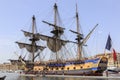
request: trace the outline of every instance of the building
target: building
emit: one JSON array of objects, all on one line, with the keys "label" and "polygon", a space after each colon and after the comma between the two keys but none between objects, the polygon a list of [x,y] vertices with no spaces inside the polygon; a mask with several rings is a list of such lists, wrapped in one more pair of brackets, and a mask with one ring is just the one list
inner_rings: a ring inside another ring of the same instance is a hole
[{"label": "building", "polygon": [[13,65],[10,63],[2,63],[4,64],[0,64],[0,69],[1,71],[5,70],[6,71],[14,71],[18,70],[18,66],[17,65]]}]

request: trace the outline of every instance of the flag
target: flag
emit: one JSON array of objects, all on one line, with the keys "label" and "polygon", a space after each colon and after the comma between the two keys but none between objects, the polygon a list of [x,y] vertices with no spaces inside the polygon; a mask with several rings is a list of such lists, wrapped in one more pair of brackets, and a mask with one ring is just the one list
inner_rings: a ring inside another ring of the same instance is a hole
[{"label": "flag", "polygon": [[105,49],[110,50],[112,46],[111,39],[110,35],[108,35],[107,43],[106,44]]},{"label": "flag", "polygon": [[117,61],[117,57],[116,52],[113,48],[113,60],[116,61]]}]

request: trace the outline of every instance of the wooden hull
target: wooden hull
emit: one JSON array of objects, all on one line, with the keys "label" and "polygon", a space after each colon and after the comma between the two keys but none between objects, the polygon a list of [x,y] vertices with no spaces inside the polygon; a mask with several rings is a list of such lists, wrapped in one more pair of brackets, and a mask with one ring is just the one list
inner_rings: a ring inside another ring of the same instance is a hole
[{"label": "wooden hull", "polygon": [[69,71],[46,71],[48,72],[40,71],[42,72],[35,71],[25,72],[23,73],[30,74],[34,74],[37,75],[35,74],[40,75],[65,75],[78,76],[102,76],[103,74],[103,72],[95,72],[91,70],[73,70]]},{"label": "wooden hull", "polygon": [[[107,69],[107,62],[108,62],[106,57],[102,57],[104,58],[97,58],[86,60],[85,59],[83,63],[83,61],[81,62],[77,62],[74,64],[73,64],[74,62],[69,62],[69,65],[68,62],[64,64],[66,65],[62,66],[61,65],[60,63],[58,66],[58,63],[56,63],[57,65],[54,66],[53,64],[51,65],[52,64],[43,67],[41,66],[37,66],[38,68],[39,69],[35,68],[35,70],[33,70],[25,71],[26,74],[32,74],[47,75],[73,75],[78,76],[76,75],[80,76],[84,76],[82,75],[87,76],[102,76],[103,72]],[[43,70],[40,69],[44,68],[43,69]]]}]

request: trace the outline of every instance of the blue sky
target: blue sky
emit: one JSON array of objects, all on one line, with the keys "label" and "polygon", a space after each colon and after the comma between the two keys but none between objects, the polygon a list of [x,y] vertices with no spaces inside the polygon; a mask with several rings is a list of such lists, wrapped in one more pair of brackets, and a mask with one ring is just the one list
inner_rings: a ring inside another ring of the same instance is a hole
[{"label": "blue sky", "polygon": [[28,30],[31,24],[31,18],[34,14],[36,16],[38,31],[44,33],[46,32],[43,32],[44,28],[43,26],[47,26],[43,24],[45,23],[40,22],[43,20],[48,20],[51,15],[51,14],[48,13],[51,12],[53,8],[54,3],[56,2],[58,6],[60,14],[64,24],[66,27],[64,28],[70,29],[74,29],[75,31],[75,27],[71,26],[67,26],[71,24],[67,22],[67,20],[70,21],[69,19],[75,16],[75,6],[77,2],[80,20],[80,24],[84,33],[85,36],[97,23],[99,24],[97,28],[88,42],[87,42],[89,50],[88,51],[93,55],[95,54],[104,52],[104,49],[106,42],[108,34],[110,34],[113,42],[113,47],[117,50],[115,51],[120,52],[120,40],[119,42],[120,36],[119,37],[120,31],[120,7],[120,0],[1,0],[0,3],[0,47],[0,61],[1,63],[6,62],[11,58],[16,59],[16,55],[14,53],[18,48],[17,44],[15,44],[15,41],[19,40],[24,37],[23,36],[22,32],[19,30],[23,29]]}]

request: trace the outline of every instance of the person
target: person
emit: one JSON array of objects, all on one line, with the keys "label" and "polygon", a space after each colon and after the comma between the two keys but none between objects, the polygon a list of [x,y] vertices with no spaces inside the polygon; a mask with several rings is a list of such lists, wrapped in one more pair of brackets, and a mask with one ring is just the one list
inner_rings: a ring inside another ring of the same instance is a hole
[{"label": "person", "polygon": [[108,70],[106,70],[106,75],[108,78]]}]

